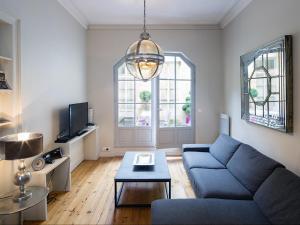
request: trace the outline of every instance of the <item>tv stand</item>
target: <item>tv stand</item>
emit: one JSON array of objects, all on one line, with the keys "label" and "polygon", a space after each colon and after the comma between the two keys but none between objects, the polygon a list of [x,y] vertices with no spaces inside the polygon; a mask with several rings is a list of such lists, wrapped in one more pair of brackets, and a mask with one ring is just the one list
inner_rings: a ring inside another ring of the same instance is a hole
[{"label": "tv stand", "polygon": [[84,130],[79,136],[74,137],[70,139],[65,142],[57,142],[56,140],[57,146],[57,147],[61,147],[63,149],[64,155],[70,157],[70,167],[72,172],[83,160],[96,160],[98,159],[100,155],[99,136],[99,130],[98,126],[92,126],[94,127],[89,127]]},{"label": "tv stand", "polygon": [[72,139],[68,136],[64,136],[66,137],[61,137],[56,140],[55,143],[65,143],[69,141],[70,140]]},{"label": "tv stand", "polygon": [[80,136],[89,131],[86,129],[83,130],[79,132],[78,132],[76,136]]},{"label": "tv stand", "polygon": [[71,140],[75,137],[77,137],[81,136],[87,132],[90,131],[88,130],[92,128],[86,128],[84,129],[83,130],[78,132],[75,136],[64,136],[60,137],[55,140],[55,143],[65,143]]}]

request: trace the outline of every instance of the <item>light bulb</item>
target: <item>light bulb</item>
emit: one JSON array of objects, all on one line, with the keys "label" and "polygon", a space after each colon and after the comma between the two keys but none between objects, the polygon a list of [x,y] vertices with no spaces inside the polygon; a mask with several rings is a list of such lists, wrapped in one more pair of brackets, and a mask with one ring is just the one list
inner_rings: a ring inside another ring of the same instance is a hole
[{"label": "light bulb", "polygon": [[18,136],[18,141],[27,141],[29,139],[30,135],[30,133],[25,132],[23,133],[19,133]]}]

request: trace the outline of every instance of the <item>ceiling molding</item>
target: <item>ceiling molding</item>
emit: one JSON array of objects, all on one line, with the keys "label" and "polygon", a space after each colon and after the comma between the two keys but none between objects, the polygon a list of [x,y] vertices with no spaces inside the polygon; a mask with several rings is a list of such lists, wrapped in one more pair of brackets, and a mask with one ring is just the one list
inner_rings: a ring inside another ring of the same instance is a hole
[{"label": "ceiling molding", "polygon": [[76,20],[86,29],[88,28],[88,21],[85,17],[80,11],[72,2],[71,0],[57,0]]},{"label": "ceiling molding", "polygon": [[[190,25],[186,24],[180,25],[182,24],[177,25],[175,24],[173,25],[147,25],[147,30],[219,30],[221,29],[220,25]],[[144,26],[140,25],[129,25],[123,24],[125,25],[119,24],[121,25],[117,25],[111,24],[113,25],[108,24],[110,25],[89,25],[88,28],[90,30],[142,30]]]},{"label": "ceiling molding", "polygon": [[231,9],[224,17],[221,21],[220,23],[220,27],[223,29],[232,21],[253,1],[254,0],[241,0],[231,8]]}]

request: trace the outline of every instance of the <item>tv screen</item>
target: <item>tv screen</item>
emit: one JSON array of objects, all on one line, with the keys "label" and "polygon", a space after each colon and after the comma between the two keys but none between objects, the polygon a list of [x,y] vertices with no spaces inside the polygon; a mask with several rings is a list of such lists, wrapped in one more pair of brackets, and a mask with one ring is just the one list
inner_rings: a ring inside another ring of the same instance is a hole
[{"label": "tv screen", "polygon": [[80,134],[86,127],[88,123],[88,104],[86,101],[85,103],[71,104],[69,106],[69,136],[72,137],[73,137]]}]

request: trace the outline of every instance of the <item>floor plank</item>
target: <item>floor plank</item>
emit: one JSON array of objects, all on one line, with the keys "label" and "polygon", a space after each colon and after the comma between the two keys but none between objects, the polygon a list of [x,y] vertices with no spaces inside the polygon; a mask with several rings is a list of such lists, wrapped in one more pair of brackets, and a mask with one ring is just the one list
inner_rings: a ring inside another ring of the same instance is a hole
[{"label": "floor plank", "polygon": [[[55,199],[48,204],[48,220],[41,222],[26,222],[25,225],[39,225],[62,224],[123,224],[139,224],[143,225],[150,224],[151,220],[151,212],[150,208],[120,208],[115,210],[114,203],[114,177],[120,165],[122,158],[118,157],[112,158],[102,158],[96,161],[85,161],[78,166],[72,173],[72,188],[70,192],[64,193],[54,193]],[[168,157],[167,159],[172,179],[172,198],[194,198],[195,196],[183,166],[181,157]],[[161,198],[165,195],[163,184],[153,183],[133,183],[125,186],[125,191],[121,200],[128,202],[137,201],[141,202],[150,201],[154,199]]]}]

